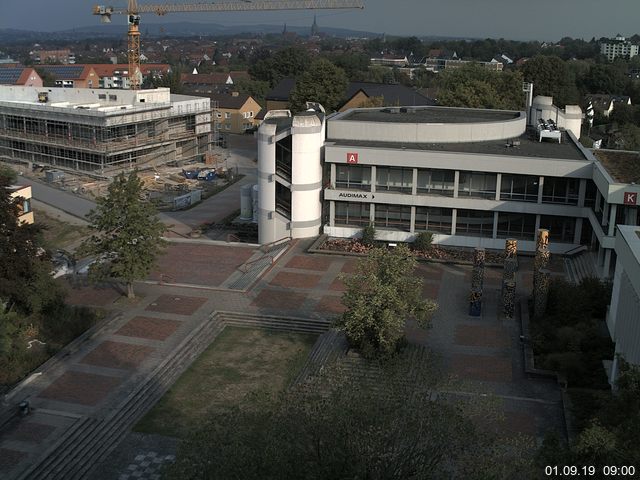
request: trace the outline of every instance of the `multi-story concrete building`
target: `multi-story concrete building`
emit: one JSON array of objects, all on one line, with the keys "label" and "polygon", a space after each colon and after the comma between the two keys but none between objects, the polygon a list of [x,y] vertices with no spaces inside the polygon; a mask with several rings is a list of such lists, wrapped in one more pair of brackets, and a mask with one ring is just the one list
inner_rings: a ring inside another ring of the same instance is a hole
[{"label": "multi-story concrete building", "polygon": [[619,34],[613,39],[608,39],[607,41],[600,44],[600,53],[606,56],[610,62],[612,61],[617,57],[631,58],[639,54],[639,46],[626,40],[627,39]]},{"label": "multi-story concrete building", "polygon": [[310,111],[292,117],[287,111],[269,112],[258,132],[259,206],[259,240],[265,244],[285,236],[299,237],[316,235],[322,231],[332,237],[355,237],[365,225],[374,224],[380,241],[410,241],[421,231],[435,232],[435,242],[444,245],[503,249],[505,238],[517,238],[523,251],[534,251],[536,230],[541,227],[550,229],[552,252],[563,253],[585,244],[597,251],[597,261],[602,273],[608,275],[613,264],[616,224],[638,223],[639,180],[615,174],[616,159],[603,163],[578,142],[582,117],[579,106],[567,106],[565,110],[556,109],[549,97],[536,97],[528,116],[523,112],[432,107],[353,109],[326,119],[321,111]]},{"label": "multi-story concrete building", "polygon": [[201,158],[209,150],[211,142],[211,115],[210,100],[205,98],[171,94],[168,88],[149,90],[115,90],[23,87],[0,86],[0,158],[14,162],[46,164],[60,168],[99,172],[110,167],[138,166],[151,161],[157,164],[173,161],[184,161]]}]

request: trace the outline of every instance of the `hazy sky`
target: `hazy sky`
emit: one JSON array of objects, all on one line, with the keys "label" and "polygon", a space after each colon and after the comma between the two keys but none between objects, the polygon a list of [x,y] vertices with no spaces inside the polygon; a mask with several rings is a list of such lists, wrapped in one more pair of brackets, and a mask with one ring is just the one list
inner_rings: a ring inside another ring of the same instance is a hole
[{"label": "hazy sky", "polygon": [[[593,37],[612,36],[618,33],[628,36],[640,32],[640,0],[364,0],[365,11],[348,11],[320,10],[316,12],[319,25],[402,35],[433,35],[519,39],[558,40],[564,36],[589,39]],[[100,28],[99,18],[91,16],[91,8],[96,2],[89,0],[0,0],[0,28],[14,28],[45,31],[50,31],[90,25]],[[143,16],[142,23],[180,21],[207,22],[232,25],[269,24],[310,25],[314,16],[311,11],[278,12],[172,14],[161,19],[151,14]],[[139,0],[139,3],[196,3],[200,0]],[[122,23],[125,32],[124,16],[115,16],[114,24]],[[106,3],[116,6],[126,5],[126,0]]]}]

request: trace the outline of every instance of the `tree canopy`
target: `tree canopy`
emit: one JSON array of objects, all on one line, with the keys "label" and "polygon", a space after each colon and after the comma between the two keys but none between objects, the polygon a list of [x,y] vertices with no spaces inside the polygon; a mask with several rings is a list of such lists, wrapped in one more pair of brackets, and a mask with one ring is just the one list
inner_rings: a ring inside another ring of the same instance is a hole
[{"label": "tree canopy", "polygon": [[147,277],[164,243],[161,237],[166,227],[156,218],[156,211],[152,204],[142,198],[142,183],[134,170],[128,175],[122,173],[115,178],[109,187],[107,196],[97,199],[97,207],[88,214],[91,229],[95,232],[82,245],[80,251],[85,254],[95,256],[97,260],[91,267],[91,275],[96,279],[113,278],[121,279],[127,286],[128,297],[134,296],[133,281]]},{"label": "tree canopy", "polygon": [[432,314],[437,310],[437,303],[422,298],[422,279],[415,275],[416,260],[406,245],[402,244],[394,249],[374,248],[369,252],[368,256],[359,262],[356,273],[349,277],[344,278],[346,289],[342,301],[347,309],[336,322],[335,327],[344,332],[351,345],[359,349],[366,357],[387,357],[394,354],[403,338],[406,320],[411,317],[415,318],[421,327],[428,328]]},{"label": "tree canopy", "polygon": [[344,70],[336,66],[328,60],[323,58],[317,58],[309,67],[296,82],[296,85],[290,95],[290,106],[292,110],[297,111],[304,110],[305,106],[308,101],[321,103],[328,112],[334,111],[344,99],[345,94],[348,83],[348,80]]},{"label": "tree canopy", "polygon": [[258,60],[250,67],[249,72],[254,79],[268,82],[272,88],[285,77],[297,77],[305,71],[311,62],[308,52],[304,49],[298,46],[291,46],[278,51],[273,56],[269,52],[261,51],[258,52]]},{"label": "tree canopy", "polygon": [[536,95],[550,96],[554,98],[554,104],[558,106],[563,107],[568,104],[580,104],[580,93],[576,85],[576,79],[574,73],[568,67],[565,61],[556,56],[538,55],[528,60],[522,68],[522,73],[525,81],[534,83],[534,91]]}]

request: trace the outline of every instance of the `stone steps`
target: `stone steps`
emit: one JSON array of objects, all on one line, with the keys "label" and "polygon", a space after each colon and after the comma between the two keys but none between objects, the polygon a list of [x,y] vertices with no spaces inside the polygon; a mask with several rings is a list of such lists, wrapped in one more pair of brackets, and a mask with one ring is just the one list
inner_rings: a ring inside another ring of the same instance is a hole
[{"label": "stone steps", "polygon": [[272,330],[293,332],[297,333],[320,334],[327,332],[331,326],[331,321],[326,319],[317,318],[315,319],[266,315],[259,315],[243,313],[219,311],[215,315],[226,325],[248,328],[263,328]]},{"label": "stone steps", "polygon": [[572,283],[578,284],[583,280],[587,278],[598,278],[596,268],[592,256],[589,252],[585,252],[572,257],[566,257],[564,260],[566,272],[569,279]]},{"label": "stone steps", "polygon": [[289,248],[289,242],[271,247],[263,252],[261,257],[254,259],[250,259],[249,262],[253,262],[247,270],[243,272],[242,268],[246,263],[237,270],[235,274],[228,283],[227,288],[235,290],[246,290]]},{"label": "stone steps", "polygon": [[146,380],[137,387],[103,420],[88,417],[80,423],[92,426],[74,429],[31,468],[23,473],[19,478],[33,480],[43,479],[80,480],[88,478],[88,472],[112,451],[131,427],[157,402],[178,377],[205,348],[211,343],[225,326],[213,319],[206,322],[199,328],[195,330],[182,342],[173,355],[161,363]]},{"label": "stone steps", "polygon": [[330,330],[319,337],[315,343],[305,363],[298,374],[291,383],[295,385],[318,373],[322,367],[345,355],[349,348],[346,338],[342,333],[335,330]]}]

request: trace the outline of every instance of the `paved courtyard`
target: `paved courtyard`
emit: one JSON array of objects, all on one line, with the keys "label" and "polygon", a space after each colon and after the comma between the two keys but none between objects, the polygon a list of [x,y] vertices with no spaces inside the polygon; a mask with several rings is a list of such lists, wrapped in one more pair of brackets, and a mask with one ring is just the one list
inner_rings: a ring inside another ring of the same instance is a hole
[{"label": "paved courtyard", "polygon": [[[196,328],[204,323],[212,312],[218,310],[311,318],[331,318],[342,313],[341,296],[345,288],[340,276],[354,272],[357,260],[353,257],[334,255],[313,255],[305,253],[310,241],[296,242],[248,291],[226,290],[220,287],[255,251],[249,248],[186,244],[172,245],[150,279],[157,279],[160,272],[173,276],[176,282],[218,287],[214,289],[191,288],[145,283],[135,285],[140,300],[131,304],[117,300],[121,293],[110,287],[83,287],[70,290],[73,303],[106,308],[110,317],[75,348],[60,354],[59,360],[12,394],[12,402],[28,398],[35,409],[31,416],[11,422],[0,434],[0,477],[9,478],[32,462],[84,415],[102,419],[117,405]],[[438,264],[421,264],[417,270],[424,280],[424,296],[435,300],[441,305],[430,330],[424,331],[409,323],[406,334],[411,342],[426,345],[439,355],[446,370],[469,389],[462,394],[495,393],[500,400],[507,422],[499,428],[510,434],[519,432],[540,438],[548,428],[560,429],[562,424],[560,392],[554,383],[528,379],[523,374],[519,327],[516,321],[504,319],[499,312],[500,270],[487,269],[484,293],[485,302],[481,318],[467,316],[467,299],[470,282],[470,267]],[[174,439],[144,437],[131,433],[93,475],[92,479],[158,478],[158,465],[171,460],[176,444]],[[531,261],[525,258],[518,273],[518,293],[525,294],[530,288]]]}]

